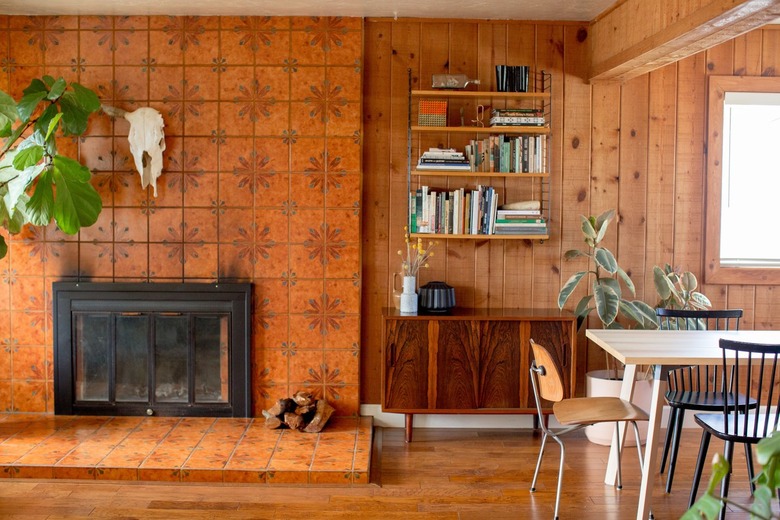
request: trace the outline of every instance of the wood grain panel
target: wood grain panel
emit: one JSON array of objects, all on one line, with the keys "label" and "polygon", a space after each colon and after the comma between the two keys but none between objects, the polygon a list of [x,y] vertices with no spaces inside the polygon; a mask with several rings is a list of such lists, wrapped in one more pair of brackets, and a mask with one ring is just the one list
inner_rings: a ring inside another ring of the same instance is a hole
[{"label": "wood grain panel", "polygon": [[438,325],[438,337],[437,371],[436,384],[437,388],[436,399],[436,407],[444,409],[472,409],[478,407],[479,395],[480,358],[479,353],[479,330],[475,322],[463,321],[440,321]]},{"label": "wood grain panel", "polygon": [[521,345],[520,322],[502,321],[498,322],[482,322],[480,330],[481,356],[479,364],[480,393],[479,400],[479,408],[517,408],[521,406],[520,395],[520,389],[526,377],[527,366],[524,371],[521,362]]},{"label": "wood grain panel", "polygon": [[405,408],[410,409],[423,409],[428,408],[428,373],[429,365],[428,322],[423,320],[407,321],[399,321],[388,320],[386,327],[386,349],[385,353],[386,369],[385,376],[387,393],[384,397],[383,407],[387,409]]},{"label": "wood grain panel", "polygon": [[[643,300],[655,304],[650,267],[667,262],[692,270],[702,281],[707,76],[714,73],[775,75],[780,68],[780,31],[777,26],[768,26],[639,78],[639,83],[586,82],[586,50],[593,35],[577,24],[433,20],[368,21],[366,29],[366,71],[380,76],[378,81],[365,80],[366,132],[364,150],[364,204],[368,212],[375,210],[363,232],[376,236],[379,245],[364,247],[365,293],[372,302],[390,302],[390,280],[395,270],[405,217],[406,69],[411,65],[420,79],[424,70],[442,70],[445,55],[447,71],[468,70],[484,81],[481,89],[493,88],[494,65],[530,59],[535,67],[551,67],[554,91],[553,176],[554,202],[550,242],[513,241],[441,240],[429,271],[422,273],[420,284],[439,276],[456,288],[457,303],[485,307],[553,307],[561,281],[585,266],[584,261],[564,262],[563,251],[582,246],[579,215],[597,214],[612,207],[631,219],[630,224],[611,228],[605,245],[617,253],[620,265],[631,270],[636,283],[645,285]],[[717,305],[744,308],[743,329],[780,327],[780,298],[775,287],[706,285],[703,290]],[[364,360],[361,377],[362,395],[377,400],[381,394],[378,377],[380,356],[375,353],[382,335],[375,303],[365,303],[361,336]],[[587,342],[582,341],[579,372],[604,366],[600,348],[586,358]],[[461,179],[461,183],[500,183],[509,198],[522,194],[513,182],[478,179]],[[637,168],[644,184],[643,196],[628,187]],[[693,12],[699,0],[692,0],[678,9]],[[644,207],[644,234],[640,230],[638,205]],[[572,305],[585,293],[585,287],[572,297]],[[671,21],[672,13],[666,9],[661,14]],[[630,139],[631,126],[639,137]],[[375,236],[364,236],[366,246]]]}]

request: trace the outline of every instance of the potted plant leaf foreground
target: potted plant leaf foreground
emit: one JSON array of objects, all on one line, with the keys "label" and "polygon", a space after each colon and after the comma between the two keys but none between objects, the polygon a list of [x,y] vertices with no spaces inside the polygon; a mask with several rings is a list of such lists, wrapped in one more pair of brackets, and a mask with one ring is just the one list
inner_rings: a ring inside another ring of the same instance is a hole
[{"label": "potted plant leaf foreground", "polygon": [[[586,322],[589,315],[595,310],[598,318],[604,328],[624,328],[622,321],[628,326],[640,328],[657,328],[654,308],[640,300],[630,299],[624,295],[635,296],[635,286],[629,275],[619,265],[613,253],[601,244],[615,215],[615,210],[609,210],[598,216],[581,217],[581,228],[586,249],[570,249],[563,257],[568,260],[585,257],[588,261],[587,269],[576,273],[570,277],[560,290],[558,296],[558,307],[562,310],[581,283],[590,283],[589,290],[578,302],[574,310],[580,326]],[[590,396],[596,395],[619,396],[622,384],[622,371],[617,367],[614,359],[606,353],[606,370],[591,371],[586,374],[586,393]],[[611,443],[613,426],[606,423],[587,427],[586,436],[593,442],[606,445]],[[638,381],[635,391],[635,402],[642,403],[644,398],[649,404],[651,386],[650,381]],[[646,435],[646,423],[640,426],[640,435]]]},{"label": "potted plant leaf foreground", "polygon": [[[91,183],[91,171],[77,160],[58,154],[56,139],[82,135],[86,130],[89,117],[100,109],[100,101],[95,93],[77,83],[67,83],[63,78],[55,79],[49,75],[39,79],[33,79],[18,101],[0,90],[0,138],[4,139],[0,152],[0,224],[10,234],[19,233],[26,224],[45,227],[53,219],[61,231],[74,235],[81,228],[95,223],[102,208],[101,198]],[[8,248],[5,237],[0,234],[0,259],[6,255]]]}]

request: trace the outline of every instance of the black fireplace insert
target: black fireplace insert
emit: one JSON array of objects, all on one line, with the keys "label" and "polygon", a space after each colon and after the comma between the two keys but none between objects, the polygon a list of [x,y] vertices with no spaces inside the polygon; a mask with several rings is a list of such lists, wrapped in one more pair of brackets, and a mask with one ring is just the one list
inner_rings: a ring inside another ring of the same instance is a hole
[{"label": "black fireplace insert", "polygon": [[55,414],[247,417],[251,415],[250,364],[251,284],[83,283],[56,281],[53,285],[54,314]]}]

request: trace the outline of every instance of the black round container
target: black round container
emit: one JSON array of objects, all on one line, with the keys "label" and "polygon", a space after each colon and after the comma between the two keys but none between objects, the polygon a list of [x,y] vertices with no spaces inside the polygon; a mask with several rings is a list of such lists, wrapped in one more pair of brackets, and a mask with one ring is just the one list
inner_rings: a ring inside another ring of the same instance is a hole
[{"label": "black round container", "polygon": [[455,306],[455,289],[444,282],[438,281],[432,281],[419,288],[419,305],[421,309],[431,312],[446,312]]}]

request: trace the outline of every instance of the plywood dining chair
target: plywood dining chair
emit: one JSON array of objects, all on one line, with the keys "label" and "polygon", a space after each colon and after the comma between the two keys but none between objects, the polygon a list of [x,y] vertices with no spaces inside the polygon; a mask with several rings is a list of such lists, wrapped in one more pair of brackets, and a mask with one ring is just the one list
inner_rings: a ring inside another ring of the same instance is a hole
[{"label": "plywood dining chair", "polygon": [[[775,387],[777,383],[778,359],[780,355],[780,344],[759,344],[720,339],[719,344],[723,354],[723,369],[733,367],[734,379],[734,389],[743,389],[748,400],[753,400],[758,404],[754,408],[744,411],[734,406],[728,406],[724,400],[720,413],[695,413],[695,421],[703,430],[689,501],[689,509],[693,504],[697,494],[710,440],[712,436],[724,441],[724,457],[731,467],[735,443],[745,444],[746,452],[750,452],[752,446],[776,430],[780,421],[780,394]],[[731,469],[721,482],[721,496],[726,497],[728,493]],[[720,513],[720,520],[725,518],[726,508],[722,507]]]},{"label": "plywood dining chair", "polygon": [[[629,402],[616,397],[600,397],[564,398],[564,387],[560,369],[554,358],[546,347],[536,343],[530,340],[534,358],[530,369],[530,373],[539,422],[543,432],[542,440],[530,492],[534,492],[544,453],[546,442],[549,436],[559,444],[561,449],[554,514],[554,519],[558,519],[559,504],[562,486],[565,456],[565,448],[561,437],[589,425],[606,422],[615,422],[617,435],[619,440],[619,423],[625,421],[631,422],[634,428],[639,456],[640,468],[642,464],[642,455],[640,438],[636,421],[649,419],[645,411]],[[542,411],[542,399],[553,402],[553,411],[555,418],[564,428],[556,431],[549,428]],[[619,449],[618,456],[617,488],[622,488],[621,465]]]},{"label": "plywood dining chair", "polygon": [[[670,408],[664,445],[662,454],[660,473],[664,472],[668,456],[669,465],[667,474],[666,493],[671,492],[681,434],[686,410],[705,412],[716,412],[721,410],[724,404],[735,406],[735,398],[744,412],[746,402],[744,396],[731,394],[732,373],[723,371],[719,365],[688,366],[669,371],[667,379],[668,389],[665,398]],[[737,330],[743,313],[742,309],[700,310],[689,310],[656,308],[659,329],[664,330]],[[749,475],[752,480],[752,459],[748,458]],[[755,400],[747,405],[755,406]]]}]

